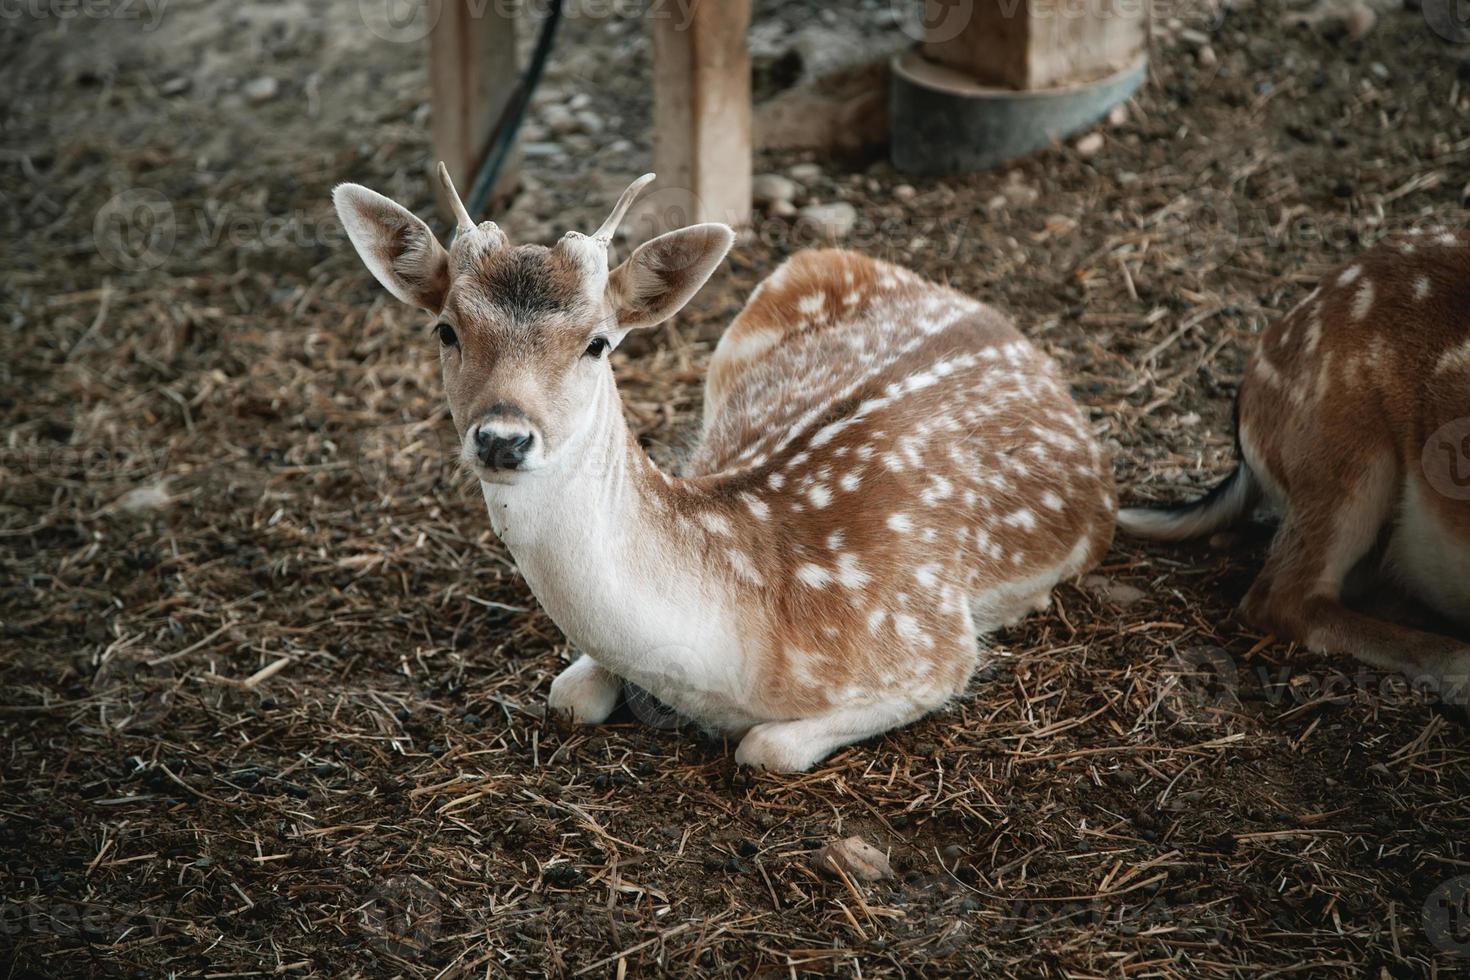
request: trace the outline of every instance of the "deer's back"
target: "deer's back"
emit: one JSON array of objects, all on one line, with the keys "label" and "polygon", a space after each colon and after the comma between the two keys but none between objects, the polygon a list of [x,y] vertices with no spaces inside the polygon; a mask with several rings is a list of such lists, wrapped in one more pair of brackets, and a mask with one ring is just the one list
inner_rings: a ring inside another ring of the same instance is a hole
[{"label": "deer's back", "polygon": [[901,567],[940,565],[965,567],[972,589],[1054,563],[1087,539],[1089,556],[1099,557],[1111,539],[1113,498],[1111,468],[1050,358],[1032,346],[1006,318],[988,306],[892,265],[844,250],[799,252],[758,288],[718,346],[709,370],[704,441],[690,462],[693,474],[720,475],[715,484],[779,513],[792,554],[861,536],[867,554],[881,553]]}]

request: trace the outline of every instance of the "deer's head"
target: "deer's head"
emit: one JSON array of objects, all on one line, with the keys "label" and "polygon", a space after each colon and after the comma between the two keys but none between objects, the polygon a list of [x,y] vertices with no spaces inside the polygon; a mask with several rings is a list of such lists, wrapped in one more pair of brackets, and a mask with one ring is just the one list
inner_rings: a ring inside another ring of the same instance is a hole
[{"label": "deer's head", "polygon": [[512,245],[494,222],[473,223],[442,164],[438,172],[459,224],[456,237],[447,252],[423,221],[399,204],[358,184],[340,184],[333,193],[336,210],[356,250],[376,279],[394,296],[433,315],[445,386],[464,461],[485,481],[512,482],[516,474],[547,467],[589,430],[599,410],[616,410],[607,355],[633,329],[655,326],[678,312],[707,280],[733,243],[733,232],[724,224],[698,224],[670,232],[645,243],[616,268],[609,269],[608,254],[612,236],[632,201],[654,175],[643,175],[624,192],[610,216],[592,236],[568,231],[554,246]]}]

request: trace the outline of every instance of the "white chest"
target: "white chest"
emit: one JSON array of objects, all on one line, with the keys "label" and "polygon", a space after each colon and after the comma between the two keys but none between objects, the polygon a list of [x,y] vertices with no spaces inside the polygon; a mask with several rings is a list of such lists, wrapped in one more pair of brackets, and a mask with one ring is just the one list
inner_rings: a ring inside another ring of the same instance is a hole
[{"label": "white chest", "polygon": [[741,635],[734,610],[694,567],[677,559],[677,550],[638,533],[597,507],[567,506],[553,494],[524,493],[523,488],[482,484],[491,522],[540,604],[573,645],[617,674],[639,685],[663,702],[710,727],[734,730],[758,721],[736,707],[747,702],[760,654]]}]

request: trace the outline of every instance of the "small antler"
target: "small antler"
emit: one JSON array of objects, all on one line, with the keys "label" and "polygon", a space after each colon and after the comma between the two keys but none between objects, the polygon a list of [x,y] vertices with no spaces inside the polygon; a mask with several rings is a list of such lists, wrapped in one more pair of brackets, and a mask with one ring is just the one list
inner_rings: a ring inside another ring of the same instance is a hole
[{"label": "small antler", "polygon": [[472,231],[477,227],[459,196],[445,163],[441,160],[438,166],[438,176],[456,217],[459,230],[463,232]]},{"label": "small antler", "polygon": [[655,179],[655,173],[647,173],[633,181],[620,197],[609,216],[591,237],[605,243],[609,243],[629,208],[643,188]]}]

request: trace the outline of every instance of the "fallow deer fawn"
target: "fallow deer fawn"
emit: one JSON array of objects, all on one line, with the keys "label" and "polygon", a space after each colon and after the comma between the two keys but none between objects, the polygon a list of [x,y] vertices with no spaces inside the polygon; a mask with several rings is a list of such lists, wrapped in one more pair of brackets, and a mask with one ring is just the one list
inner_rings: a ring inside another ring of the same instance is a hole
[{"label": "fallow deer fawn", "polygon": [[978,663],[976,636],[1047,605],[1052,586],[1091,567],[1109,547],[1116,514],[1110,466],[1052,363],[996,311],[890,264],[841,250],[800,252],[760,285],[720,341],[708,368],[703,439],[680,478],[656,468],[626,425],[607,354],[633,329],[651,327],[674,315],[712,275],[734,240],[724,224],[699,224],[654,238],[609,272],[610,237],[649,174],[629,187],[604,225],[591,237],[570,231],[553,247],[510,245],[494,223],[473,224],[441,166],[440,178],[458,214],[458,236],[447,253],[414,214],[366,188],[344,183],[333,193],[337,210],[361,258],[390,293],[435,315],[445,384],[465,463],[480,479],[493,526],[548,614],[584,654],[554,680],[548,703],[582,723],[600,723],[614,710],[623,677],[710,729],[741,735],[736,762],[781,771],[805,770],[839,747],[913,721],[962,691]]},{"label": "fallow deer fawn", "polygon": [[1326,277],[1308,296],[1264,333],[1246,371],[1237,403],[1239,464],[1206,498],[1171,510],[1124,509],[1118,523],[1128,532],[1160,540],[1180,540],[1213,532],[1249,514],[1263,495],[1283,514],[1267,562],[1241,605],[1246,620],[1315,651],[1350,654],[1376,667],[1399,671],[1448,700],[1464,705],[1470,680],[1470,644],[1371,617],[1344,605],[1344,587],[1368,574],[1387,575],[1446,618],[1470,625],[1470,242],[1449,232],[1416,233],[1379,245]]}]

